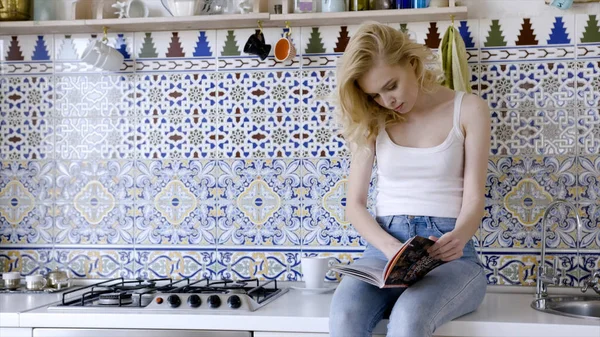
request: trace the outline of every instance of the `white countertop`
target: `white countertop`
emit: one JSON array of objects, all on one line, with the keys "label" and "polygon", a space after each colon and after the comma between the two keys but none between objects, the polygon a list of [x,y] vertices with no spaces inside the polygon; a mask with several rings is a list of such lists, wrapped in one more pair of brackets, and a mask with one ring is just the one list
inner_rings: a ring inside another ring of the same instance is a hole
[{"label": "white countertop", "polygon": [[[257,311],[236,314],[220,313],[209,314],[194,312],[194,309],[182,310],[146,311],[142,308],[138,310],[98,309],[91,312],[76,312],[72,310],[48,310],[44,307],[25,312],[20,314],[20,327],[114,328],[229,330],[301,332],[327,332],[329,307],[332,293],[322,294],[313,294],[291,289],[288,293]],[[573,318],[539,312],[530,308],[533,297],[530,288],[528,293],[507,293],[489,292],[478,310],[441,326],[434,334],[446,336],[564,336],[568,335],[596,337],[600,336],[600,321]],[[383,321],[375,328],[375,333],[384,333],[387,322]]]},{"label": "white countertop", "polygon": [[28,310],[49,304],[57,301],[61,298],[59,293],[35,294],[11,293],[0,293],[0,327],[19,327],[19,313]]}]

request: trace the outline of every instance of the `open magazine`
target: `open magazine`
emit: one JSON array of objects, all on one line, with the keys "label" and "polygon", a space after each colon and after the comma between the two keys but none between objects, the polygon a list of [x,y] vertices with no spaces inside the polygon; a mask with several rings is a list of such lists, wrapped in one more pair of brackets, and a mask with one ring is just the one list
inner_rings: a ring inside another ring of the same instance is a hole
[{"label": "open magazine", "polygon": [[429,272],[445,262],[441,260],[431,258],[427,252],[427,249],[434,244],[434,241],[420,236],[415,236],[405,242],[401,249],[387,262],[380,259],[371,259],[367,258],[361,259],[349,265],[343,264],[336,264],[331,267],[333,271],[353,277],[382,288],[401,287],[407,287],[421,279]]}]

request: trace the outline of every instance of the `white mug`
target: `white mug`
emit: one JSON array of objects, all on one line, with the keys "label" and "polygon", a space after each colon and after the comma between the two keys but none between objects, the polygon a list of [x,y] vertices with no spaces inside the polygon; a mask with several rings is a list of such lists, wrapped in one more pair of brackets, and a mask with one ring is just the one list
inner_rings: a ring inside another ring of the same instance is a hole
[{"label": "white mug", "polygon": [[191,16],[195,15],[197,11],[200,4],[200,0],[161,0],[161,2],[166,9],[174,16]]},{"label": "white mug", "polygon": [[124,56],[118,51],[112,47],[105,44],[103,44],[100,55],[95,65],[95,66],[104,70],[111,71],[119,71],[124,60]]},{"label": "white mug", "polygon": [[46,286],[47,282],[45,278],[41,275],[37,274],[36,275],[32,275],[26,276],[26,286],[28,290],[41,290]]},{"label": "white mug", "polygon": [[96,40],[88,45],[88,46],[84,51],[82,55],[82,61],[99,68],[110,71],[119,71],[124,59],[123,55],[118,51],[99,40]]},{"label": "white mug", "polygon": [[149,9],[143,1],[139,0],[129,0],[126,7],[126,13],[128,18],[137,18],[148,17],[149,15]]},{"label": "white mug", "polygon": [[303,278],[305,285],[306,289],[316,289],[323,288],[325,284],[325,278],[326,274],[329,269],[329,265],[331,258],[317,257],[302,257],[301,260],[301,266]]}]

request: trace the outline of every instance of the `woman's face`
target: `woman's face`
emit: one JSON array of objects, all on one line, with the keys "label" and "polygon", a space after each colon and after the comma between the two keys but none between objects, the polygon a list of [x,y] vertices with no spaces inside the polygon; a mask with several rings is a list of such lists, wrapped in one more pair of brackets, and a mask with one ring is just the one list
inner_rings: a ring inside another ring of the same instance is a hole
[{"label": "woman's face", "polygon": [[385,108],[396,111],[398,113],[405,114],[411,110],[416,102],[419,90],[419,86],[413,65],[407,62],[405,65],[397,65],[391,66],[383,62],[378,62],[366,73],[357,81],[360,88],[380,105]]}]

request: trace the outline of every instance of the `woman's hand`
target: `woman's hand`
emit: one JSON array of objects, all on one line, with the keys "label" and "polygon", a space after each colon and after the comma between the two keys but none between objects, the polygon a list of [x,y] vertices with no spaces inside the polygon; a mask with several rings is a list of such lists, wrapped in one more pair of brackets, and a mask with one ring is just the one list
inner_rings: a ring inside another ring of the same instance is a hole
[{"label": "woman's hand", "polygon": [[446,233],[439,238],[432,236],[428,238],[436,242],[428,250],[430,257],[448,262],[462,257],[464,247],[471,238],[471,237],[460,232],[455,229],[454,230]]},{"label": "woman's hand", "polygon": [[386,257],[388,261],[392,259],[395,255],[401,248],[403,245],[403,243],[397,240],[394,240],[394,241],[387,245],[383,251],[382,251]]}]

